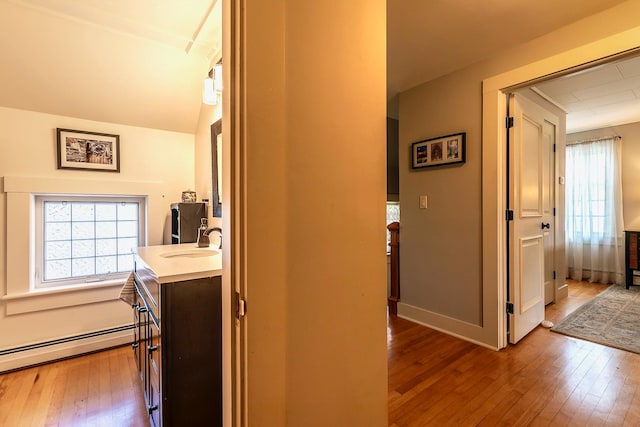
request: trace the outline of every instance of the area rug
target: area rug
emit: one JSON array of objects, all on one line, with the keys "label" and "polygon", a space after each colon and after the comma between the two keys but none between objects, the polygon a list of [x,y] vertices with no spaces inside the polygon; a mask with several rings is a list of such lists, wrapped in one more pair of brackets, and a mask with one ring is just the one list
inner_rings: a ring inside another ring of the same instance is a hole
[{"label": "area rug", "polygon": [[552,331],[616,348],[633,352],[640,353],[640,286],[632,286],[628,291],[623,285],[612,285],[590,301],[586,303],[570,314],[551,329]]}]

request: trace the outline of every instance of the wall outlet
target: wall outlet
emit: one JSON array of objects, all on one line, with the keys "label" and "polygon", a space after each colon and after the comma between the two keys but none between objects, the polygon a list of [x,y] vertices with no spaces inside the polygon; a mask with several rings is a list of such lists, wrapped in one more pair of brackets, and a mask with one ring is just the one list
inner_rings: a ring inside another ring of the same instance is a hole
[{"label": "wall outlet", "polygon": [[419,198],[419,208],[422,209],[427,209],[428,205],[427,195],[421,195]]}]

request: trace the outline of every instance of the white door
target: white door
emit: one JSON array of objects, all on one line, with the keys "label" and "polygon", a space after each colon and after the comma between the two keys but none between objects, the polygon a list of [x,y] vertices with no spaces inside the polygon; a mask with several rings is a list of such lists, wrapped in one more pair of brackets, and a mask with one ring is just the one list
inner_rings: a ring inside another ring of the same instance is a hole
[{"label": "white door", "polygon": [[513,214],[513,220],[509,222],[509,300],[513,305],[513,309],[509,316],[509,343],[517,343],[544,320],[545,293],[545,281],[549,281],[549,288],[553,291],[555,287],[553,277],[553,265],[549,269],[545,269],[545,257],[549,259],[547,263],[551,264],[554,256],[554,233],[553,210],[555,193],[551,191],[555,184],[554,176],[555,164],[553,149],[557,127],[557,121],[552,114],[526,98],[511,94],[509,107],[510,115],[513,119],[513,125],[509,130],[509,204]]}]

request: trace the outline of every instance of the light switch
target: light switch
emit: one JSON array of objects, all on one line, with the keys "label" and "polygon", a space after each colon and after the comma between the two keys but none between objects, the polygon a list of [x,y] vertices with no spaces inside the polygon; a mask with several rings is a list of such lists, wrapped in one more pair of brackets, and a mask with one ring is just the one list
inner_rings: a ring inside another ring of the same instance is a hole
[{"label": "light switch", "polygon": [[419,208],[422,209],[427,209],[428,205],[427,196],[425,195],[421,195],[419,198]]}]

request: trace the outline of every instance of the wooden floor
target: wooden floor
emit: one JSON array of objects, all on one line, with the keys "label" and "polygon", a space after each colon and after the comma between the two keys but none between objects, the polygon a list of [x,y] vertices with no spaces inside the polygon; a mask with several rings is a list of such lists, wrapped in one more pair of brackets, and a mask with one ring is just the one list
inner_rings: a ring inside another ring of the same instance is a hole
[{"label": "wooden floor", "polygon": [[[640,426],[640,355],[564,336],[539,327],[517,344],[497,352],[443,334],[393,316],[388,323],[389,388],[389,426]],[[560,303],[547,307],[546,319],[556,322],[606,288],[606,285],[571,282],[569,296]]]},{"label": "wooden floor", "polygon": [[[389,389],[388,400],[390,426],[597,426],[640,426],[640,355],[635,354],[563,336],[540,327],[516,345],[499,352],[481,347],[396,317],[390,317],[388,324]],[[131,348],[122,347],[111,350],[0,375],[0,427],[28,426],[149,426]],[[569,297],[559,304],[551,305],[546,310],[547,319],[556,322],[606,288],[605,284],[570,283]]]},{"label": "wooden floor", "polygon": [[0,375],[0,427],[45,426],[74,427],[84,426],[91,427],[140,427],[149,426],[145,403],[142,397],[141,383],[137,376],[133,353],[130,346],[127,346]]}]

